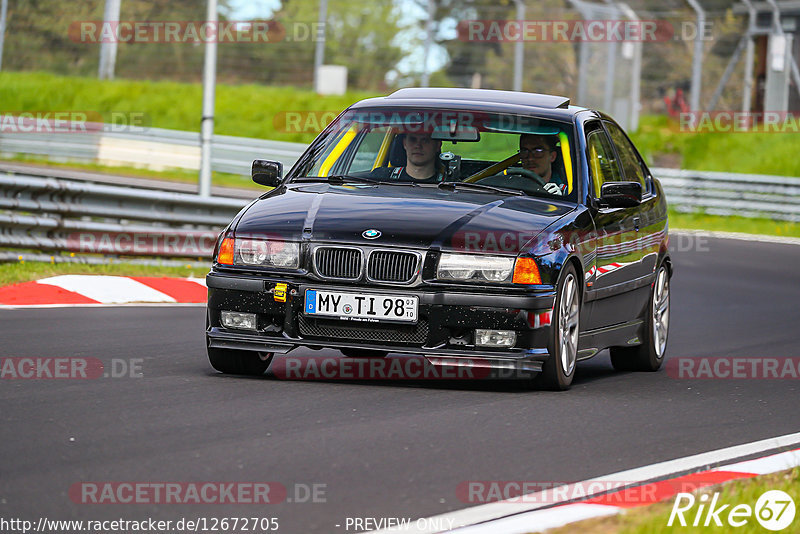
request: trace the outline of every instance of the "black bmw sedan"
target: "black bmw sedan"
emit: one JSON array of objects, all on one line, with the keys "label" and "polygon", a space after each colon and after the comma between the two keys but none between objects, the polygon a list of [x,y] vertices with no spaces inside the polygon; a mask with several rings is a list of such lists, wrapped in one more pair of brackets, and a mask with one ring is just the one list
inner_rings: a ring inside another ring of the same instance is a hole
[{"label": "black bmw sedan", "polygon": [[667,207],[663,190],[623,130],[604,113],[570,105],[565,97],[501,91],[437,88],[400,90],[389,96],[361,101],[346,110],[319,135],[285,176],[280,163],[257,159],[253,164],[253,180],[272,188],[244,208],[220,235],[208,277],[207,347],[211,366],[224,373],[264,374],[275,355],[298,349],[334,348],[351,357],[385,357],[389,352],[422,357],[433,366],[469,366],[525,372],[544,388],[567,389],[573,381],[577,363],[609,347],[615,369],[654,371],[661,366],[668,342],[671,265],[668,249]]}]

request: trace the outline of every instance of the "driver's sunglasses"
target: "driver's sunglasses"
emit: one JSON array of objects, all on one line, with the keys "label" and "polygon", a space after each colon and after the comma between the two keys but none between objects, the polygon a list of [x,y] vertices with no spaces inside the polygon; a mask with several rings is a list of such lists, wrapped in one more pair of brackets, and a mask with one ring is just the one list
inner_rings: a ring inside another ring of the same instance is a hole
[{"label": "driver's sunglasses", "polygon": [[540,158],[544,156],[548,149],[543,147],[535,147],[537,148],[529,149],[521,148],[519,151],[520,156],[523,157],[531,156],[535,158]]}]

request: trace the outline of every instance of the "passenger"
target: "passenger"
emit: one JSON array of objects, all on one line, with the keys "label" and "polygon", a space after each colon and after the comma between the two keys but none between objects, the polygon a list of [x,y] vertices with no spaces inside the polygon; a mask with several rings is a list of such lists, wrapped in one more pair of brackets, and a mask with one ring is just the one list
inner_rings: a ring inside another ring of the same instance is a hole
[{"label": "passenger", "polygon": [[523,169],[533,172],[540,176],[545,183],[544,190],[555,195],[564,195],[566,191],[566,183],[557,168],[554,172],[553,165],[557,158],[557,150],[555,138],[551,135],[527,134],[522,134],[519,141],[521,162]]}]

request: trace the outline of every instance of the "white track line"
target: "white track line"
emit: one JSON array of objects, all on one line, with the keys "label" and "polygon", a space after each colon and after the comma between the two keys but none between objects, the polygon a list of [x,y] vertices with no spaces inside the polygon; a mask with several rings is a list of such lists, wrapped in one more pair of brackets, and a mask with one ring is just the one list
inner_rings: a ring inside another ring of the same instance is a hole
[{"label": "white track line", "polygon": [[[484,504],[430,517],[428,521],[412,522],[407,528],[403,528],[402,532],[417,534],[435,534],[443,531],[439,529],[420,528],[420,525],[451,525],[450,530],[457,528],[476,525],[551,506],[560,502],[555,495],[575,495],[595,482],[604,488],[625,481],[619,488],[638,485],[646,482],[696,470],[704,470],[716,468],[724,462],[786,447],[800,443],[800,432],[790,434],[707,452],[632,469],[572,484],[568,488],[575,487],[574,491],[562,488],[550,489],[508,500]],[[495,530],[491,523],[481,530],[469,529],[469,532],[510,532],[505,530]],[[397,529],[385,529],[372,532],[377,533],[401,532]],[[602,494],[605,490],[585,497]]]},{"label": "white track line", "polygon": [[670,235],[691,235],[702,236],[725,239],[733,239],[745,241],[784,244],[800,245],[800,238],[754,234],[714,231],[686,229],[671,229],[669,232]]},{"label": "white track line", "polygon": [[758,475],[762,475],[790,469],[800,465],[800,450],[794,450],[778,454],[728,465],[713,470],[718,471],[724,470],[736,472],[753,473]]}]

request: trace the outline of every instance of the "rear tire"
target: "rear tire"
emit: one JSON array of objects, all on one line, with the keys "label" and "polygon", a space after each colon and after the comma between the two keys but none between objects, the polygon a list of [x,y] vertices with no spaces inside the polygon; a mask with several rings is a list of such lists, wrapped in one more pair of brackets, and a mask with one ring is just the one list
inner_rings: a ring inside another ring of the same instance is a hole
[{"label": "rear tire", "polygon": [[264,352],[258,352],[228,349],[208,348],[207,351],[210,364],[217,371],[227,374],[233,374],[255,376],[260,376],[264,374],[269,367],[274,356],[274,353]]},{"label": "rear tire", "polygon": [[551,333],[548,349],[550,356],[544,363],[541,373],[536,378],[536,384],[549,390],[566,390],[571,386],[577,365],[577,349],[578,345],[581,296],[579,282],[574,268],[571,264],[566,267],[557,287],[557,295],[554,305],[551,326]]},{"label": "rear tire", "polygon": [[662,263],[657,272],[656,278],[653,284],[648,306],[647,325],[642,344],[632,347],[612,347],[610,351],[611,361],[615,371],[657,371],[663,362],[667,344],[669,324],[670,295],[669,288],[669,275],[666,265]]}]

